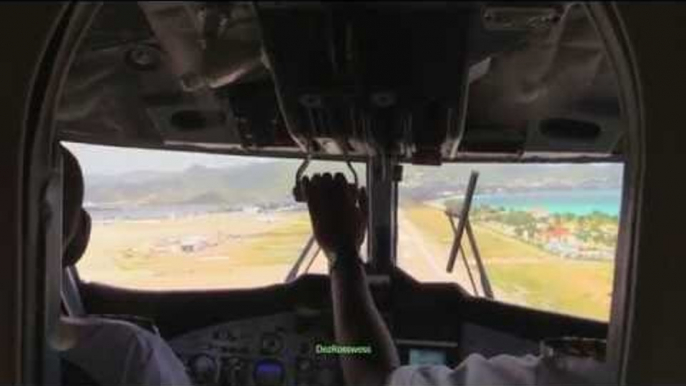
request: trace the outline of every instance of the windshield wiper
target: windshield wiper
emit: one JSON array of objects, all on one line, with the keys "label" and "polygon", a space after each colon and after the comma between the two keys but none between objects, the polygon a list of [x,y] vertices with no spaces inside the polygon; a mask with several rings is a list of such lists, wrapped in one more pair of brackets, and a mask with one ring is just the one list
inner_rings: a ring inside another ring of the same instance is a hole
[{"label": "windshield wiper", "polygon": [[[464,200],[458,207],[446,209],[445,213],[450,223],[454,236],[446,271],[450,273],[453,269],[458,253],[462,250],[461,256],[475,295],[478,295],[478,293],[474,279],[466,257],[466,253],[462,247],[462,238],[465,230],[478,268],[482,289],[485,296],[490,299],[494,298],[489,279],[482,261],[469,219],[469,215],[471,204],[479,174],[477,171],[472,171],[467,188]],[[453,217],[459,218],[459,222],[456,226]]]},{"label": "windshield wiper", "polygon": [[[283,283],[288,283],[295,279],[298,275],[301,266],[315,245],[316,243],[313,233],[309,238],[304,247],[298,259],[294,263],[286,277]],[[310,261],[306,267],[303,273],[307,273],[319,254],[320,250],[320,246],[316,245],[316,250]]]}]

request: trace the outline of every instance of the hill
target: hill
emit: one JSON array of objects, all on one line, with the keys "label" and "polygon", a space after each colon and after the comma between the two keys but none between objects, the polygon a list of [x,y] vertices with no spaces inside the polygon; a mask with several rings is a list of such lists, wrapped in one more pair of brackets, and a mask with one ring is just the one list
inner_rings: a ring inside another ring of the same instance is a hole
[{"label": "hill", "polygon": [[[171,205],[197,204],[226,206],[283,203],[292,203],[291,192],[300,160],[276,160],[272,162],[241,164],[234,167],[214,168],[196,165],[180,172],[160,172],[140,170],[113,176],[94,175],[86,177],[86,201],[96,205],[122,206]],[[444,192],[458,192],[464,190],[472,168],[481,171],[477,192],[534,190],[541,189],[617,188],[621,186],[622,165],[559,165],[447,164],[440,167],[405,165],[401,187],[403,195],[419,200],[428,199]],[[350,173],[342,163],[316,162],[307,170],[307,174],[325,171],[343,171],[350,179]],[[356,165],[360,180],[364,185],[365,175],[362,165]]]}]

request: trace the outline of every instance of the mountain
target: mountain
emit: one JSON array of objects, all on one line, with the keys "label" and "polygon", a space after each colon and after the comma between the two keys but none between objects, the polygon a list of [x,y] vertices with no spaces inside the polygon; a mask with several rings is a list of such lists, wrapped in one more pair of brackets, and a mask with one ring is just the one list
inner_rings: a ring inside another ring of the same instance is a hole
[{"label": "mountain", "polygon": [[[86,176],[86,201],[98,205],[116,206],[177,205],[191,204],[195,205],[238,206],[283,203],[292,203],[291,191],[294,184],[294,176],[301,161],[295,160],[275,160],[274,162],[254,163],[222,168],[213,168],[197,165],[180,172],[137,171],[113,176]],[[445,164],[440,167],[405,165],[401,187],[401,193],[416,199],[427,199],[445,192],[461,192],[466,187],[471,169],[479,170],[478,192],[535,190],[539,189],[620,188],[622,179],[622,166],[614,164],[572,164],[560,165],[532,164]],[[306,174],[327,171],[345,173],[351,180],[350,173],[345,164],[329,162],[313,162]],[[362,165],[356,165],[360,180],[363,185],[365,178]]]},{"label": "mountain", "polygon": [[294,170],[292,166],[276,163],[260,163],[222,169],[194,166],[181,172],[146,173],[144,176],[139,173],[128,173],[105,179],[101,177],[94,179],[86,178],[86,200],[97,205],[164,205],[194,204],[231,205],[265,203],[287,199],[291,188],[285,189],[292,183]]},{"label": "mountain", "polygon": [[621,164],[444,164],[439,168],[432,166],[420,166],[410,165],[406,166],[404,172],[402,193],[410,198],[421,200],[436,197],[448,192],[464,192],[468,183],[470,174],[473,170],[479,172],[479,177],[477,183],[477,194],[482,193],[546,190],[611,189],[621,189],[623,168]]}]

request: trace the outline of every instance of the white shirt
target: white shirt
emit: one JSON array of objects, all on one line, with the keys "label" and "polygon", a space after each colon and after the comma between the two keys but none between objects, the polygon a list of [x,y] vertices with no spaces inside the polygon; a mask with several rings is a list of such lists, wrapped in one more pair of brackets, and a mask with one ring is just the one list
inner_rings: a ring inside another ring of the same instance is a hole
[{"label": "white shirt", "polygon": [[500,355],[487,359],[478,354],[471,354],[460,365],[453,369],[443,366],[428,365],[408,366],[403,366],[395,370],[390,376],[388,385],[397,386],[456,386],[467,385],[471,386],[486,385],[492,386],[501,385],[511,386],[516,385],[610,385],[614,383],[610,371],[606,365],[593,359],[564,356],[558,356],[546,358],[530,355],[519,357],[507,355]]},{"label": "white shirt", "polygon": [[63,358],[79,367],[89,375],[101,386],[128,385],[167,386],[188,386],[192,385],[182,363],[164,340],[158,336],[134,324],[122,321],[93,317],[84,318],[77,327],[77,344],[62,353]]}]

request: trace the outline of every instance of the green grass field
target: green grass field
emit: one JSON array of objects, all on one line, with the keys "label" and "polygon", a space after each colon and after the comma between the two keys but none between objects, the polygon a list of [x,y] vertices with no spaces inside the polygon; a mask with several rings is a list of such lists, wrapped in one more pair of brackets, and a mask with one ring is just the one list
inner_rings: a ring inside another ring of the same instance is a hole
[{"label": "green grass field", "polygon": [[[257,215],[236,213],[212,214],[160,220],[122,221],[107,223],[95,223],[89,247],[78,268],[84,279],[117,286],[155,290],[178,289],[233,288],[252,288],[282,282],[304,246],[311,233],[311,228],[307,212]],[[182,251],[180,241],[189,237],[201,238],[210,244],[193,251]],[[317,261],[309,271],[320,272],[325,264]]]},{"label": "green grass field", "polygon": [[527,304],[536,308],[592,318],[602,320],[607,320],[609,316],[609,307],[611,298],[612,264],[608,262],[545,261],[535,263],[511,264],[487,264],[487,270],[493,284],[501,291],[512,292],[519,295],[526,300]]},{"label": "green grass field", "polygon": [[[486,228],[478,226],[475,222],[473,226],[476,239],[482,255],[483,259],[494,258],[500,259],[543,258],[548,258],[552,257],[550,254],[534,246],[518,240],[501,235],[496,232]],[[453,234],[446,216],[439,209],[425,205],[414,205],[402,208],[411,221],[426,233],[433,240],[448,248],[452,244],[453,238]]]},{"label": "green grass field", "polygon": [[251,237],[246,244],[241,252],[235,255],[233,262],[237,265],[259,265],[292,264],[298,257],[301,251],[304,247],[311,233],[311,226],[306,212],[300,216],[291,219],[287,222],[281,224],[270,232]]},{"label": "green grass field", "polygon": [[[496,295],[505,293],[514,295],[513,298],[522,299],[523,305],[563,313],[603,320],[608,320],[613,272],[613,263],[605,261],[575,261],[556,256],[527,243],[498,233],[475,223],[473,227],[479,248]],[[442,250],[449,250],[452,240],[452,231],[444,214],[436,208],[424,205],[414,205],[403,208],[408,217],[427,238],[441,245]],[[471,251],[467,248],[469,257]]]}]

